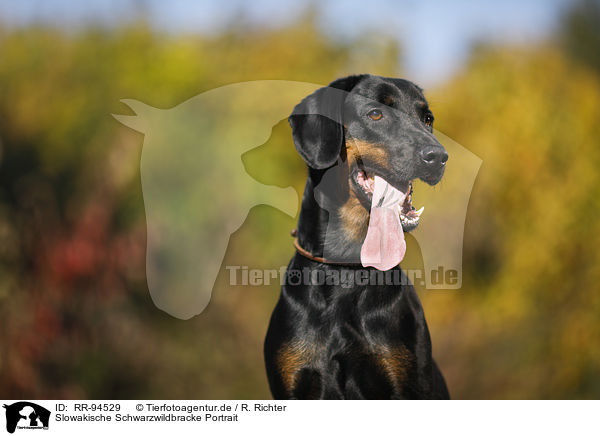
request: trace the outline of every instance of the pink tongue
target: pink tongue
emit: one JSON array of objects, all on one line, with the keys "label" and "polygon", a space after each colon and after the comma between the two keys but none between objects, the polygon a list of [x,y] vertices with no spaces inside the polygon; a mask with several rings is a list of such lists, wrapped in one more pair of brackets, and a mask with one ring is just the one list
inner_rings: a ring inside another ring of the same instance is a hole
[{"label": "pink tongue", "polygon": [[394,188],[379,176],[375,176],[374,190],[371,207],[370,219],[367,234],[361,249],[361,262],[364,267],[371,266],[383,271],[389,270],[400,263],[404,257],[406,249],[406,244],[401,223],[399,217],[399,206],[404,201],[406,194]]}]

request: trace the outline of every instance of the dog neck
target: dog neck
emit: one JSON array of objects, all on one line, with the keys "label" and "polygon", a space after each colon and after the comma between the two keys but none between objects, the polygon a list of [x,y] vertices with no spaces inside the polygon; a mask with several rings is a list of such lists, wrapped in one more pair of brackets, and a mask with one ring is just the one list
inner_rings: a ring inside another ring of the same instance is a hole
[{"label": "dog neck", "polygon": [[305,250],[315,257],[322,257],[334,263],[360,264],[360,249],[366,235],[368,220],[368,213],[351,191],[348,184],[348,170],[345,164],[341,163],[325,170],[317,170],[309,168],[308,176],[302,202],[298,225],[298,244]]}]

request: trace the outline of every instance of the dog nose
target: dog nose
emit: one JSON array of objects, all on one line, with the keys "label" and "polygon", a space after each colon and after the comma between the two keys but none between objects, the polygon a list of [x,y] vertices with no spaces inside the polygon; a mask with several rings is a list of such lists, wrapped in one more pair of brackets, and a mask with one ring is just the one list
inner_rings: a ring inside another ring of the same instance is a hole
[{"label": "dog nose", "polygon": [[422,159],[428,166],[435,165],[441,166],[445,165],[448,159],[448,154],[444,148],[437,146],[424,147],[420,152],[420,155]]}]

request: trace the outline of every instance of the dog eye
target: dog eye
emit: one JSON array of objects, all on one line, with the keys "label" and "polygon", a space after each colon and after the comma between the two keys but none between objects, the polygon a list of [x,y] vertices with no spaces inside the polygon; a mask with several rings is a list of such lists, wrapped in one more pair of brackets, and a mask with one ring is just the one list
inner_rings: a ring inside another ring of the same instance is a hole
[{"label": "dog eye", "polygon": [[367,114],[371,119],[376,121],[380,120],[383,116],[382,112],[378,110],[374,109],[375,110],[372,110]]},{"label": "dog eye", "polygon": [[426,113],[423,120],[424,122],[427,126],[432,126],[434,119],[433,115],[431,113],[427,113],[427,115]]}]

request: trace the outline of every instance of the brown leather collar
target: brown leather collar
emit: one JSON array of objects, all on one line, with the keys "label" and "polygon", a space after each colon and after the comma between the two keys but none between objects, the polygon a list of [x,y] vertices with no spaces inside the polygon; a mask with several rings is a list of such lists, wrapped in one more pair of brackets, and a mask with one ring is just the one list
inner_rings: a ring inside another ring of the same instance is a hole
[{"label": "brown leather collar", "polygon": [[[294,245],[298,253],[307,258],[314,261],[321,263],[335,265],[342,265],[346,266],[361,265],[357,263],[343,262],[337,262],[328,260],[323,257],[315,256],[308,251],[302,247],[300,245],[296,236],[294,239]],[[296,231],[292,231],[292,236],[296,235]]]},{"label": "brown leather collar", "polygon": [[298,241],[298,237],[294,238],[294,245],[298,253],[311,260],[321,263],[331,264],[332,262],[327,261],[324,257],[320,257],[312,255],[310,252],[301,247]]}]

